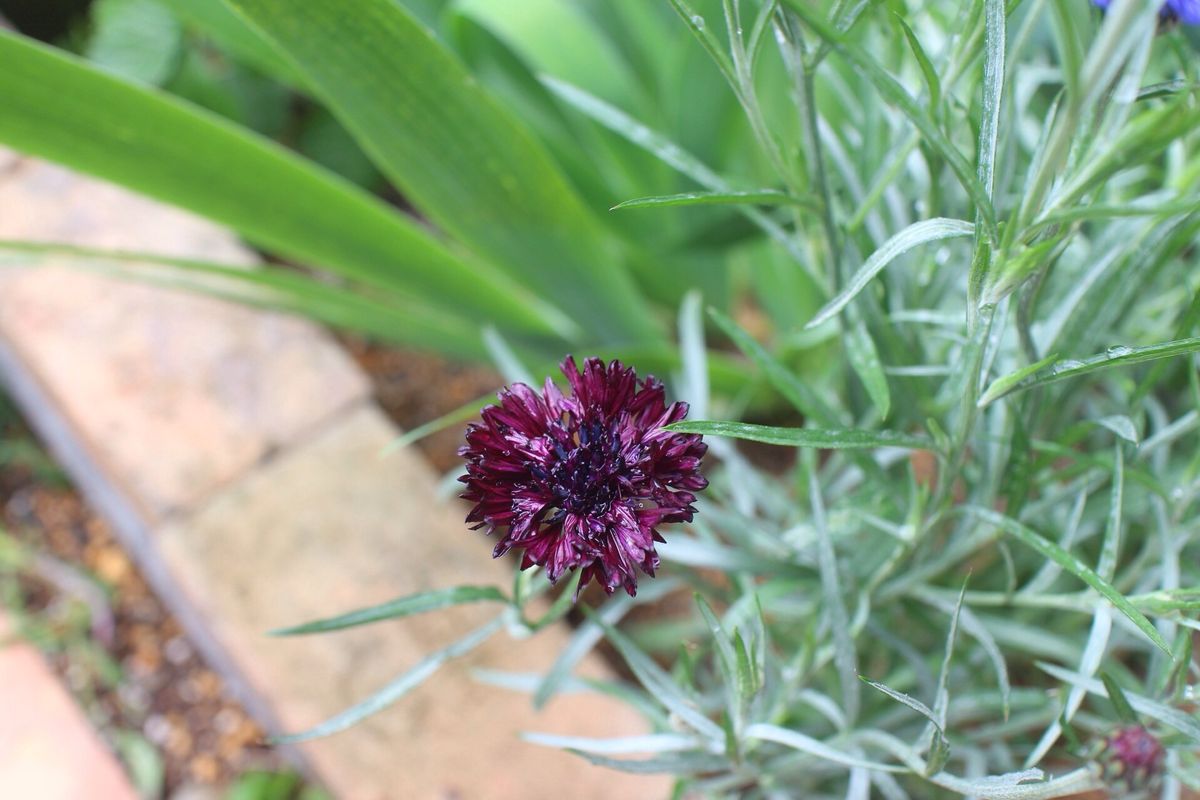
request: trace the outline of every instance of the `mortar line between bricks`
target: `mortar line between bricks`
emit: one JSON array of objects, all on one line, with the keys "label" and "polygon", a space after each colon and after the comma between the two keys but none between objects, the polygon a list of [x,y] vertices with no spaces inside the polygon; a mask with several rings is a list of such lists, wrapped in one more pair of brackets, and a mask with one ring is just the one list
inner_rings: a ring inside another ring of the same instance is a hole
[{"label": "mortar line between bricks", "polygon": [[[121,544],[136,563],[143,576],[177,620],[210,665],[222,676],[231,694],[268,730],[276,734],[283,732],[279,719],[271,705],[242,674],[218,638],[204,622],[204,616],[181,590],[161,556],[152,528],[135,506],[112,482],[38,379],[28,371],[4,338],[0,336],[0,379],[42,442],[68,474],[87,502],[107,520]],[[286,759],[309,775],[317,774],[301,751],[293,746],[282,746]]]},{"label": "mortar line between bricks", "polygon": [[162,514],[152,529],[160,529],[183,523],[199,514],[226,495],[241,487],[248,477],[261,471],[293,452],[302,449],[311,442],[318,440],[329,431],[335,429],[363,406],[377,407],[368,390],[361,395],[349,399],[299,430],[287,441],[266,448],[260,457],[248,464],[229,480],[219,483],[184,506],[172,507]]}]

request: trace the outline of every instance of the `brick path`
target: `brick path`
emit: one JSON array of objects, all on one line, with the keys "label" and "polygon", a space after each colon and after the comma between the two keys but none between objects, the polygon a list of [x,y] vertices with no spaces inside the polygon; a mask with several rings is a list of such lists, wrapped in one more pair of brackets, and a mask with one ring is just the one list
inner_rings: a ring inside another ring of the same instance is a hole
[{"label": "brick path", "polygon": [[[273,732],[307,727],[371,693],[423,655],[455,639],[494,610],[475,606],[333,635],[286,640],[266,638],[263,631],[421,590],[460,583],[508,584],[508,567],[490,560],[490,546],[463,528],[461,507],[435,503],[435,475],[412,451],[381,459],[378,453],[398,433],[369,399],[367,380],[326,334],[306,323],[155,287],[122,283],[50,263],[34,270],[0,270],[0,371],[31,422],[94,506],[107,517],[168,605],[251,711]],[[640,798],[666,795],[666,781],[604,772],[574,757],[517,741],[522,729],[600,736],[640,733],[642,723],[626,708],[597,697],[568,694],[535,715],[525,697],[478,686],[468,676],[468,666],[543,670],[562,648],[569,631],[556,628],[516,646],[503,633],[377,718],[335,737],[300,746],[298,754],[341,798]],[[227,233],[194,217],[49,165],[0,152],[0,238],[53,241],[252,265],[253,257]],[[603,675],[602,664],[590,659],[580,670]]]}]

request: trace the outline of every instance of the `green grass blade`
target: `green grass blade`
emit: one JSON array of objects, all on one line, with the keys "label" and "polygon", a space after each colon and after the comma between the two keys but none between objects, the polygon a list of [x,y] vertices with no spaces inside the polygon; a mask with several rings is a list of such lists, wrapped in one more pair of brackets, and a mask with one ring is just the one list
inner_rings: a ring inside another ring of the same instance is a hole
[{"label": "green grass blade", "polygon": [[898,691],[864,676],[860,676],[860,680],[891,698],[915,711],[926,718],[934,727],[940,735],[944,735],[941,724],[932,709],[923,703],[907,694]]},{"label": "green grass blade", "polygon": [[1055,543],[1047,539],[1028,527],[1011,518],[988,509],[968,506],[965,510],[982,520],[998,528],[1057,564],[1081,580],[1109,601],[1170,658],[1174,656],[1170,646],[1147,617],[1114,587],[1091,568]]},{"label": "green grass blade", "polygon": [[884,98],[898,107],[919,131],[929,145],[945,160],[973,201],[982,222],[992,238],[997,239],[995,213],[989,194],[966,159],[927,113],[898,81],[861,47],[845,39],[843,35],[830,26],[806,0],[783,0],[821,38],[866,75]]},{"label": "green grass blade", "polygon": [[498,588],[487,586],[459,586],[414,594],[344,614],[291,627],[270,631],[273,636],[293,636],[327,632],[438,610],[456,605],[488,601],[504,603],[509,600]]},{"label": "green grass blade", "polygon": [[776,359],[758,342],[726,315],[715,308],[709,308],[709,316],[733,342],[763,373],[772,386],[795,408],[807,418],[814,420],[821,425],[829,427],[836,426],[842,422],[837,413],[811,388],[791,370]]},{"label": "green grass blade", "polygon": [[998,399],[1015,390],[1021,382],[1058,360],[1058,354],[1051,354],[1045,358],[1017,370],[994,381],[983,393],[977,403],[977,408],[983,408]]},{"label": "green grass blade", "polygon": [[708,753],[671,755],[644,759],[617,759],[590,752],[573,749],[569,751],[595,765],[620,772],[639,775],[668,774],[678,777],[703,774],[727,768],[727,763],[719,756]]},{"label": "green grass blade", "polygon": [[907,768],[867,760],[847,753],[823,742],[798,732],[775,725],[763,723],[758,723],[748,727],[745,732],[747,738],[775,742],[809,754],[833,763],[848,767],[900,773],[907,772]]},{"label": "green grass blade", "polygon": [[278,737],[275,742],[281,744],[291,744],[323,737],[346,730],[366,718],[383,710],[393,704],[433,675],[446,662],[464,655],[478,646],[503,627],[503,617],[499,617],[443,649],[429,655],[364,701],[330,718],[305,732]]},{"label": "green grass blade", "polygon": [[887,378],[876,345],[865,323],[852,308],[850,316],[844,331],[843,342],[845,347],[846,355],[851,367],[862,382],[868,394],[879,413],[881,419],[886,419],[890,412],[891,404],[891,394]]},{"label": "green grass blade", "polygon": [[1106,672],[1101,672],[1100,677],[1110,701],[1120,721],[1126,725],[1138,724],[1137,716],[1124,691],[1112,676]]},{"label": "green grass blade", "polygon": [[985,394],[990,396],[989,402],[1006,395],[1113,368],[1182,355],[1200,351],[1200,336],[1138,347],[1118,346],[1111,347],[1105,352],[1082,360],[1068,359],[1046,364],[1044,360],[995,381]]},{"label": "green grass blade", "polygon": [[977,157],[977,173],[984,190],[989,197],[993,196],[996,153],[1005,76],[1006,38],[1006,0],[984,0],[985,28],[983,84],[981,119]]},{"label": "green grass blade", "polygon": [[930,107],[936,110],[941,102],[941,91],[940,80],[936,70],[916,35],[900,14],[893,12],[894,19],[900,26],[925,80],[930,98]]},{"label": "green grass blade", "polygon": [[[695,181],[710,191],[726,193],[734,190],[721,176],[674,141],[636,120],[620,109],[569,83],[544,75],[542,81],[552,93],[568,105],[610,130],[650,153],[679,172]],[[820,284],[821,278],[811,271],[810,259],[783,227],[758,209],[744,205],[737,205],[737,210],[787,250],[794,260],[808,270]]]},{"label": "green grass blade", "polygon": [[[574,325],[489,266],[456,255],[418,226],[355,186],[214,115],[153,90],[122,81],[64,53],[0,30],[0,108],[0,141],[20,151],[62,163],[228,225],[258,245],[353,280],[436,301],[449,297],[484,318],[529,332],[566,333]],[[546,320],[559,320],[558,329]]]},{"label": "green grass blade", "polygon": [[786,446],[826,449],[868,449],[882,447],[893,447],[909,449],[927,449],[932,447],[932,442],[926,438],[893,431],[875,431],[855,429],[827,429],[774,427],[747,423],[716,421],[682,421],[668,426],[664,429],[676,432],[720,436]]},{"label": "green grass blade", "polygon": [[861,705],[861,695],[858,677],[858,658],[841,584],[836,553],[827,523],[823,500],[814,458],[809,461],[808,478],[808,490],[812,513],[813,525],[817,532],[817,556],[823,604],[833,638],[834,660],[842,692],[841,709],[849,726],[853,726],[858,716]]},{"label": "green grass blade", "polygon": [[227,0],[242,15],[295,64],[318,95],[374,161],[431,220],[531,288],[544,293],[592,334],[593,340],[613,342],[652,341],[662,338],[652,316],[617,256],[615,243],[589,212],[541,143],[508,111],[484,91],[448,49],[394,0],[314,0],[298,5],[288,0]]},{"label": "green grass blade", "polygon": [[723,742],[725,737],[724,731],[703,713],[675,681],[629,638],[607,622],[598,614],[584,606],[584,611],[604,632],[606,638],[619,652],[642,686],[669,711],[699,734],[706,737],[712,742]]},{"label": "green grass blade", "polygon": [[923,244],[954,238],[968,237],[974,234],[975,225],[962,220],[943,218],[934,218],[912,224],[889,239],[875,251],[850,279],[844,289],[820,310],[805,327],[812,328],[829,320],[849,304],[878,274],[898,257]]},{"label": "green grass blade", "polygon": [[574,631],[566,646],[562,648],[555,662],[540,680],[533,698],[535,708],[541,709],[564,685],[570,677],[571,672],[578,663],[605,635],[601,623],[614,625],[636,606],[659,599],[679,587],[679,582],[668,578],[660,578],[640,591],[637,597],[623,596],[614,598],[605,603],[594,616],[587,619]]},{"label": "green grass blade", "polygon": [[[1126,690],[1124,696],[1130,706],[1136,711],[1176,730],[1190,737],[1196,742],[1200,744],[1200,725],[1192,715]],[[1053,664],[1038,662],[1037,666],[1048,674],[1073,686],[1078,686],[1090,693],[1103,697],[1108,697],[1108,691],[1101,680],[1080,675]]]},{"label": "green grass blade", "polygon": [[756,191],[695,192],[639,198],[628,200],[611,207],[610,211],[639,208],[709,205],[795,205],[811,209],[817,207],[814,202],[804,198],[800,198],[775,190],[754,190]]},{"label": "green grass blade", "polygon": [[255,307],[301,315],[342,329],[363,333],[383,340],[425,348],[475,360],[484,356],[482,344],[472,323],[451,310],[394,296],[378,297],[357,291],[352,287],[325,283],[293,270],[264,265],[256,267],[234,266],[139,253],[35,242],[0,240],[0,253],[11,252],[21,265],[37,266],[52,258],[56,264],[68,260],[73,268],[91,270],[120,279],[191,291]]}]

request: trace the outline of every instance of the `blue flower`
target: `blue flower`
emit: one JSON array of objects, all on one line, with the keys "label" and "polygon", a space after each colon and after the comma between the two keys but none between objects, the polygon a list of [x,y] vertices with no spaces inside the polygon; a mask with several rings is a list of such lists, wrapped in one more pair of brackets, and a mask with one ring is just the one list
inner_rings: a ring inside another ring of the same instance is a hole
[{"label": "blue flower", "polygon": [[[1188,24],[1200,24],[1200,0],[1165,0],[1159,14],[1163,21],[1171,22],[1178,21]],[[1093,0],[1094,4],[1103,9],[1107,9],[1111,0]]]}]

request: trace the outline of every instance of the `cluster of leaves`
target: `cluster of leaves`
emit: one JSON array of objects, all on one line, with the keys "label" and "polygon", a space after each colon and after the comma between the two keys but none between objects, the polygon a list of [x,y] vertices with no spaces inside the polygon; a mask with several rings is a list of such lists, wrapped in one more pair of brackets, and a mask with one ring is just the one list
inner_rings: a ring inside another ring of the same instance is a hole
[{"label": "cluster of leaves", "polygon": [[[316,280],[289,269],[234,270],[219,265],[5,242],[20,259],[67,255],[147,277],[286,308],[402,343],[480,359],[500,336],[535,365],[558,359],[563,351],[601,351],[662,371],[678,365],[667,328],[686,287],[699,286],[723,304],[754,282],[765,305],[794,326],[817,302],[803,271],[790,269],[799,252],[772,209],[796,210],[811,204],[777,188],[770,161],[760,154],[717,70],[680,31],[670,7],[635,2],[527,3],[515,20],[501,0],[320,3],[299,10],[282,3],[152,0],[97,0],[92,31],[79,48],[101,69],[18,37],[0,38],[8,69],[0,94],[8,109],[0,142],[104,177],[226,223],[271,254],[317,268]],[[339,178],[373,186],[364,162],[395,186],[418,219]],[[632,197],[704,205],[681,216],[608,208]],[[717,357],[713,366],[723,387],[735,386],[746,377],[735,363]],[[617,107],[631,110],[665,133],[611,127],[626,119]],[[340,176],[255,134],[250,128],[282,139]],[[697,178],[717,193],[696,199],[678,195]],[[284,108],[293,99],[313,114],[289,122]],[[678,164],[658,157],[673,147]],[[188,103],[150,89],[160,85]],[[728,182],[753,188],[731,193]]]},{"label": "cluster of leaves", "polygon": [[[1181,30],[1160,32],[1155,4],[1114,0],[1103,17],[1084,0],[887,1],[529,2],[529,16],[505,14],[500,2],[437,2],[226,0],[240,26],[288,63],[296,87],[322,103],[440,235],[276,147],[175,101],[105,76],[80,63],[1,34],[0,141],[109,177],[230,224],[279,255],[318,264],[335,280],[321,283],[275,268],[241,274],[216,265],[168,263],[226,279],[203,287],[239,295],[250,284],[275,303],[405,342],[477,357],[491,348],[516,375],[566,347],[594,346],[653,372],[680,367],[678,393],[693,403],[693,419],[677,429],[710,434],[720,463],[696,523],[661,547],[665,576],[590,613],[547,676],[484,673],[481,677],[544,701],[562,689],[605,691],[643,710],[655,733],[607,742],[530,735],[616,769],[675,774],[679,790],[719,796],[1050,798],[1099,785],[1099,766],[1069,763],[1072,739],[1098,741],[1130,713],[1171,746],[1159,784],[1166,798],[1199,783],[1191,642],[1200,598],[1194,501],[1200,488],[1196,252],[1200,220],[1196,52]],[[502,605],[498,617],[302,738],[340,730],[402,697],[443,664],[505,628],[527,634],[567,612],[574,586],[531,622],[530,603],[546,588],[521,572],[511,590],[458,586],[290,630],[308,634],[481,600]],[[604,637],[623,654],[638,685],[572,679],[572,666]],[[693,616],[616,629],[630,609],[685,588],[698,595]],[[800,428],[705,420],[741,417],[760,384],[805,420]],[[799,448],[797,463],[782,474],[755,470],[723,436]],[[682,302],[677,348],[668,343],[666,310]],[[741,355],[704,346],[717,333]],[[765,316],[768,344],[746,332]],[[716,304],[706,325],[697,289]],[[635,198],[603,220],[594,210]],[[750,295],[760,316],[729,302]]]}]

